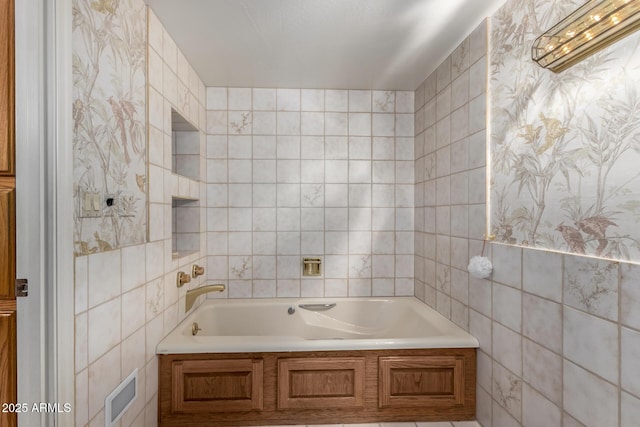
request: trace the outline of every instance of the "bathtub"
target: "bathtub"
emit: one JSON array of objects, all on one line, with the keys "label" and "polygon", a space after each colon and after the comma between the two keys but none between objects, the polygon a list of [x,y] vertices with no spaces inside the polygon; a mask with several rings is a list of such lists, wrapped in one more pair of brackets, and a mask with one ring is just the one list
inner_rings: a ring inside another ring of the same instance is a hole
[{"label": "bathtub", "polygon": [[[455,348],[478,348],[478,340],[423,303],[412,297],[394,297],[390,298],[277,299],[229,300],[207,300],[188,316],[157,345],[157,354],[163,354],[308,351]],[[200,329],[195,336],[191,332],[195,321]]]},{"label": "bathtub", "polygon": [[[300,425],[416,421],[450,421],[471,420],[475,418],[477,340],[432,309],[413,297],[384,298],[207,300],[186,317],[157,347],[159,370],[159,427],[196,426],[266,426],[292,424]],[[193,335],[196,322],[200,330]]]}]

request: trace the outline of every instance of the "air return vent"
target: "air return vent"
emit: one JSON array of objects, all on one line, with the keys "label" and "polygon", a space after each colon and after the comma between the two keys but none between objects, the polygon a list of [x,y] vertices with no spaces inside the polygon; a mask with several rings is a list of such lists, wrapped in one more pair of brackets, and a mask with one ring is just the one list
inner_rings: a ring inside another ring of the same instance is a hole
[{"label": "air return vent", "polygon": [[131,374],[106,397],[105,402],[105,427],[113,427],[130,407],[136,399],[138,394],[138,369],[135,369]]}]

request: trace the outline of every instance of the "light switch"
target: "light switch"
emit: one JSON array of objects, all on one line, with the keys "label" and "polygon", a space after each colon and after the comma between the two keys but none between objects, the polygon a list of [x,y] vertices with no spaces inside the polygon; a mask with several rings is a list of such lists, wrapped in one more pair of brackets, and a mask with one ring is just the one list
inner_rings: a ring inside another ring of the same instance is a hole
[{"label": "light switch", "polygon": [[83,201],[84,205],[83,207],[85,211],[91,211],[92,209],[92,194],[88,192],[87,192],[85,193],[84,194],[84,199]]},{"label": "light switch", "polygon": [[101,210],[101,198],[99,194],[97,193],[93,193],[93,210],[97,212]]}]

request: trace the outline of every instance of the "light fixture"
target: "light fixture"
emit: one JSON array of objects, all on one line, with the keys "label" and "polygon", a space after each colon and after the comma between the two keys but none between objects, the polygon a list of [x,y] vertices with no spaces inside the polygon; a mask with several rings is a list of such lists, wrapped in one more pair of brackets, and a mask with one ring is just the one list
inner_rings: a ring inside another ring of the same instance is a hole
[{"label": "light fixture", "polygon": [[573,65],[590,55],[626,36],[640,28],[640,0],[591,0],[568,16],[535,40],[532,49],[532,59],[544,68],[548,68],[555,72],[560,72]]}]

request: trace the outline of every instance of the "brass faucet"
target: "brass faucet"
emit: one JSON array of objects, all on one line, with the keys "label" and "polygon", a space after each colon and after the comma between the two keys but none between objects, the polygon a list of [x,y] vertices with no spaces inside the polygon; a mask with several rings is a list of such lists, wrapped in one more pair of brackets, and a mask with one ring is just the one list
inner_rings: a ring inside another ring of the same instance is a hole
[{"label": "brass faucet", "polygon": [[185,302],[185,312],[187,312],[191,309],[195,302],[197,298],[201,295],[212,292],[222,292],[226,289],[224,284],[214,284],[200,287],[190,290],[186,291]]}]

